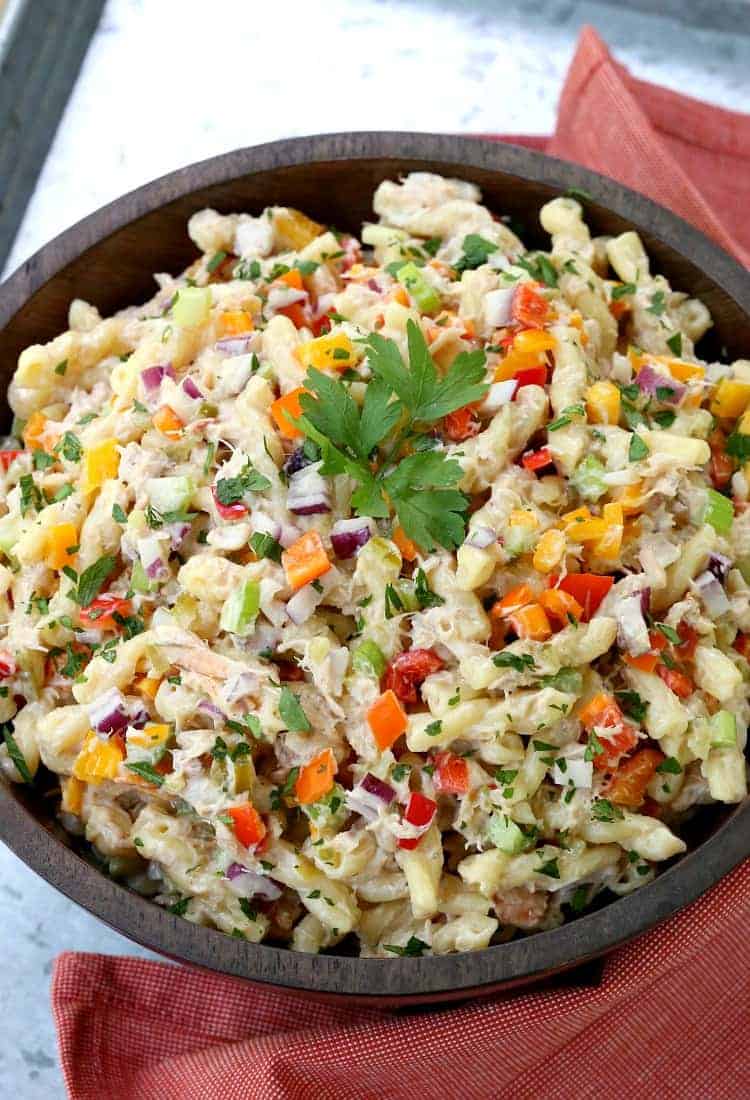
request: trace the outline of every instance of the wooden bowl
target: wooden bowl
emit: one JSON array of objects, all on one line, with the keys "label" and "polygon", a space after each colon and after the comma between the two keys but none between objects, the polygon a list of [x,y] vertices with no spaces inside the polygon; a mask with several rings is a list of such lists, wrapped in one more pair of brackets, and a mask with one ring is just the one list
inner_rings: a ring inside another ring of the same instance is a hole
[{"label": "wooden bowl", "polygon": [[[750,276],[713,243],[675,215],[607,178],[529,150],[477,139],[428,134],[356,133],[293,139],[229,153],[180,170],[128,194],[67,230],[30,258],[0,289],[0,376],[7,387],[19,353],[28,344],[45,342],[67,327],[67,306],[74,295],[95,303],[104,315],[153,294],[152,272],[182,270],[196,255],[185,229],[190,214],[203,207],[257,213],[267,204],[287,204],[302,209],[316,219],[356,233],[371,213],[371,194],[380,181],[415,169],[469,179],[480,186],[487,206],[520,222],[527,245],[544,245],[537,214],[542,203],[571,187],[587,192],[586,215],[594,234],[616,234],[632,226],[640,232],[656,270],[664,273],[676,287],[704,300],[716,325],[701,347],[705,355],[737,356],[750,350]],[[54,820],[43,774],[34,789],[0,783],[0,836],[19,857],[54,886],[126,936],[172,958],[255,981],[329,997],[346,997],[384,1005],[466,998],[551,975],[602,954],[636,936],[692,901],[750,853],[750,800],[738,807],[708,806],[689,824],[689,851],[645,887],[561,927],[473,953],[435,957],[373,960],[334,954],[311,956],[272,946],[249,944],[176,917],[109,879],[77,853]]]}]

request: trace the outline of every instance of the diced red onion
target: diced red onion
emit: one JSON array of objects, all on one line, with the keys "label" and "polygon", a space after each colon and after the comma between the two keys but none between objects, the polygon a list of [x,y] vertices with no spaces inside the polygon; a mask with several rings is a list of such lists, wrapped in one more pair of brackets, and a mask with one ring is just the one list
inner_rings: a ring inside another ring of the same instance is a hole
[{"label": "diced red onion", "polygon": [[226,337],[219,340],[214,345],[215,349],[226,356],[231,357],[241,355],[246,353],[253,337],[253,333],[249,333],[241,336]]},{"label": "diced red onion", "polygon": [[286,611],[292,622],[299,626],[306,622],[312,615],[323,599],[324,593],[317,590],[312,584],[308,584],[298,590],[286,605]]},{"label": "diced red onion", "polygon": [[167,570],[162,557],[161,540],[154,536],[147,536],[137,540],[138,551],[142,566],[148,578],[153,580],[165,574]]},{"label": "diced red onion", "polygon": [[246,898],[259,898],[269,901],[275,901],[281,896],[282,890],[273,880],[250,870],[237,863],[231,863],[227,869],[225,878],[229,881],[231,890],[236,896]]},{"label": "diced red onion", "polygon": [[708,566],[708,570],[716,577],[719,582],[724,583],[732,564],[731,560],[724,555],[715,552],[710,555]]},{"label": "diced red onion", "polygon": [[484,549],[497,541],[497,536],[496,532],[488,527],[481,526],[474,529],[466,540],[466,545],[479,549]]},{"label": "diced red onion", "polygon": [[201,699],[197,704],[197,709],[203,713],[220,720],[225,720],[226,717],[223,711],[209,699]]},{"label": "diced red onion", "polygon": [[164,531],[168,533],[170,537],[170,546],[171,550],[177,550],[182,544],[192,529],[190,523],[177,522],[164,526]]},{"label": "diced red onion", "polygon": [[353,557],[357,550],[366,544],[373,535],[372,522],[368,517],[356,517],[338,521],[333,525],[331,533],[331,541],[333,549],[337,557],[344,559]]},{"label": "diced red onion", "polygon": [[367,282],[368,288],[377,293],[381,293],[381,288],[379,284],[376,279],[370,278]]},{"label": "diced red onion", "polygon": [[140,699],[136,698],[132,698],[127,701],[127,725],[137,729],[141,729],[151,721],[151,716]]},{"label": "diced red onion", "polygon": [[198,400],[203,398],[203,394],[192,379],[187,376],[182,382],[182,389],[189,398]]},{"label": "diced red onion", "polygon": [[361,781],[361,785],[362,789],[378,798],[387,804],[391,803],[396,795],[394,788],[378,777],[368,772]]},{"label": "diced red onion", "polygon": [[644,617],[642,606],[642,593],[636,593],[623,599],[616,603],[613,610],[617,621],[617,637],[618,645],[632,656],[640,656],[647,652],[650,648],[649,632]]},{"label": "diced red onion", "polygon": [[650,609],[651,591],[651,587],[646,587],[641,590],[640,595],[641,609],[644,616],[649,613]]},{"label": "diced red onion", "polygon": [[679,404],[686,391],[686,387],[670,377],[658,372],[647,364],[641,368],[636,377],[637,385],[642,392],[652,397],[657,397],[657,389],[664,391],[671,390],[671,394],[661,393],[658,399],[668,404]]},{"label": "diced red onion", "polygon": [[491,384],[487,393],[481,406],[482,411],[486,413],[493,414],[513,400],[518,384],[515,379],[511,379]]},{"label": "diced red onion", "polygon": [[484,315],[487,326],[494,329],[510,323],[512,316],[512,304],[515,288],[502,288],[490,291],[484,297]]},{"label": "diced red onion", "polygon": [[329,485],[319,472],[322,463],[318,461],[302,468],[290,477],[287,501],[287,507],[290,512],[299,515],[307,515],[325,513],[331,510]]},{"label": "diced red onion", "polygon": [[710,570],[706,570],[695,579],[694,584],[708,614],[713,617],[723,615],[731,609],[731,605],[720,582]]},{"label": "diced red onion", "polygon": [[128,724],[126,701],[118,689],[113,687],[88,707],[88,715],[92,726],[99,733],[111,734],[125,728]]},{"label": "diced red onion", "polygon": [[376,820],[385,806],[383,799],[367,790],[360,784],[352,790],[347,792],[345,798],[346,805],[349,810],[362,816],[366,821],[371,822]]},{"label": "diced red onion", "polygon": [[140,375],[144,390],[148,394],[154,394],[159,388],[164,378],[167,377],[174,379],[175,373],[171,363],[168,363],[151,366],[141,371]]},{"label": "diced red onion", "polygon": [[258,678],[256,674],[250,671],[245,671],[232,676],[225,682],[221,689],[221,696],[222,700],[230,704],[247,697],[255,692],[258,687]]},{"label": "diced red onion", "polygon": [[297,447],[286,459],[283,466],[283,470],[287,477],[289,478],[300,470],[310,465],[314,460],[307,457],[303,447]]}]

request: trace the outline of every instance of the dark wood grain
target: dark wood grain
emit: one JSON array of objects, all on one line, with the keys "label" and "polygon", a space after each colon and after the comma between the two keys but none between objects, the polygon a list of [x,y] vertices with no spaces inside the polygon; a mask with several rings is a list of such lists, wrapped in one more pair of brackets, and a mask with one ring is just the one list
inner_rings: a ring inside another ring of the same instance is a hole
[{"label": "dark wood grain", "polygon": [[[151,271],[179,271],[196,255],[184,231],[187,218],[202,206],[256,212],[272,202],[294,205],[322,221],[355,231],[371,216],[371,194],[380,181],[418,168],[470,179],[481,186],[488,206],[525,224],[524,239],[530,244],[546,243],[538,225],[538,207],[549,198],[571,186],[588,191],[587,218],[595,233],[617,233],[634,226],[641,233],[656,270],[662,270],[675,286],[703,298],[714,316],[715,328],[702,349],[709,356],[723,347],[731,357],[750,350],[750,276],[728,256],[678,217],[604,177],[524,149],[473,139],[436,135],[360,133],[301,138],[234,152],[184,169],[133,192],[76,225],[39,251],[0,290],[0,379],[7,386],[20,349],[47,340],[66,327],[67,304],[74,295],[94,302],[104,314],[152,295]],[[0,784],[0,837],[32,868],[69,897],[133,940],[171,957],[257,982],[306,991],[319,997],[345,997],[381,1006],[449,1000],[506,989],[569,969],[633,938],[691,901],[750,853],[750,801],[734,808],[710,807],[692,826],[691,850],[643,889],[560,928],[474,953],[422,959],[370,960],[331,955],[313,957],[270,946],[249,944],[177,918],[104,877],[68,845],[49,815],[49,802],[33,791]]]}]

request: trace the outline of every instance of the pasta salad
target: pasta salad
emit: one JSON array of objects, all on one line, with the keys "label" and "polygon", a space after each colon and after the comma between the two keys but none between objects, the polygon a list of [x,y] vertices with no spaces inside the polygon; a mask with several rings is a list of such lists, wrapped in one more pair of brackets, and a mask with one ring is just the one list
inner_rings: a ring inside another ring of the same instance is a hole
[{"label": "pasta salad", "polygon": [[181,917],[248,940],[280,942],[307,953],[335,948],[354,933],[363,956],[391,957],[471,950],[563,922],[599,902],[649,883],[659,864],[685,851],[679,827],[701,804],[745,798],[750,626],[750,361],[704,362],[694,348],[712,323],[707,308],[654,274],[637,233],[592,239],[578,197],[556,197],[539,211],[550,251],[528,251],[508,221],[489,212],[471,183],[415,173],[380,185],[360,240],[277,205],[256,216],[199,211],[187,228],[201,255],[178,277],[160,273],[152,300],[107,318],[81,299],[70,304],[68,332],[22,353],[9,391],[14,433],[2,443],[0,768],[10,781],[33,783],[40,765],[59,776],[60,819],[108,872]]}]

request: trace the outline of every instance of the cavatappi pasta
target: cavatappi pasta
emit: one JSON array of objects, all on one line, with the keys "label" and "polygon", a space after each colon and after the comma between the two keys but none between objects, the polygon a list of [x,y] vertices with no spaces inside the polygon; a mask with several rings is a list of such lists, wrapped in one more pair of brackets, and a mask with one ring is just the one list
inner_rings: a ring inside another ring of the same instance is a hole
[{"label": "cavatappi pasta", "polygon": [[651,880],[659,863],[685,851],[679,824],[701,804],[745,797],[750,634],[750,361],[703,362],[694,349],[712,322],[705,307],[653,273],[637,233],[592,239],[579,201],[561,196],[540,210],[551,249],[531,253],[468,183],[417,173],[379,186],[360,242],[280,206],[256,216],[201,211],[188,226],[201,255],[181,276],[159,275],[153,300],[104,320],[87,302],[72,302],[67,333],[22,353],[9,393],[16,423],[1,452],[0,566],[2,771],[11,781],[32,783],[41,765],[60,776],[60,820],[89,842],[111,873],[183,917],[256,942],[268,938],[308,953],[333,948],[353,932],[365,956],[477,950],[517,932],[549,928],[582,911],[601,893],[624,894]]}]

